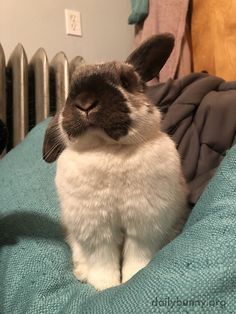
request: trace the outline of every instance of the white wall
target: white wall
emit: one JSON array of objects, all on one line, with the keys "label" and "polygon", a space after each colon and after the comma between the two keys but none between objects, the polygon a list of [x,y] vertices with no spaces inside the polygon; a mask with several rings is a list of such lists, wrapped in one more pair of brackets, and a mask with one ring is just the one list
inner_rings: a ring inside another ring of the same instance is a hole
[{"label": "white wall", "polygon": [[[133,37],[133,27],[127,24],[127,20],[131,9],[130,0],[0,0],[0,40],[6,55],[7,60],[18,42],[22,42],[29,60],[39,47],[43,47],[46,51],[50,60],[59,51],[64,51],[70,60],[77,55],[83,56],[88,63],[115,59],[120,60],[124,60],[131,50]],[[65,23],[64,8],[79,10],[81,13],[83,37],[68,36],[65,32]]]}]

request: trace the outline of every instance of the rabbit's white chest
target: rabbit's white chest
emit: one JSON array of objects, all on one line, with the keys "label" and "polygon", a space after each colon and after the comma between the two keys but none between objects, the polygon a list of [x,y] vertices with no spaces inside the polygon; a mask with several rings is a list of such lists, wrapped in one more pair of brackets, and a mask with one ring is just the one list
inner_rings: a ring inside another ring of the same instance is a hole
[{"label": "rabbit's white chest", "polygon": [[[155,228],[161,228],[165,224],[171,224],[172,219],[175,220],[171,212],[174,208],[170,208],[170,215],[165,213],[167,207],[171,207],[177,201],[176,197],[179,193],[179,172],[178,157],[170,140],[170,152],[162,151],[162,143],[143,147],[140,151],[131,149],[130,151],[97,151],[80,153],[67,149],[59,156],[57,167],[56,184],[62,208],[62,220],[65,225],[74,226],[82,231],[95,229],[104,230],[108,227],[129,229],[132,233],[132,225],[140,225],[140,228],[150,228],[150,233]],[[104,232],[105,236],[109,236],[109,232]],[[174,205],[178,208],[178,203]],[[134,230],[138,230],[135,226]]]}]

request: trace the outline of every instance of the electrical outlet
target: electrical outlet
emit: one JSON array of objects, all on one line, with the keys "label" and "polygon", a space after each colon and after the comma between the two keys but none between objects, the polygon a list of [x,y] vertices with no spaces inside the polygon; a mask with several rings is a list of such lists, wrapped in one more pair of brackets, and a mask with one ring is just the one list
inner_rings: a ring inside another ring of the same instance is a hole
[{"label": "electrical outlet", "polygon": [[81,19],[80,12],[78,11],[71,10],[65,9],[65,16],[66,30],[66,34],[69,35],[78,36],[82,36],[81,25]]}]

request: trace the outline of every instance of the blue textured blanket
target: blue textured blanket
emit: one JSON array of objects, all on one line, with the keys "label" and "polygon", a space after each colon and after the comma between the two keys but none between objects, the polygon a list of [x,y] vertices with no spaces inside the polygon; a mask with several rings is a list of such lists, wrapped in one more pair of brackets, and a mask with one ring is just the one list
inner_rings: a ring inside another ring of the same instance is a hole
[{"label": "blue textured blanket", "polygon": [[64,243],[59,224],[59,208],[54,186],[55,164],[46,164],[41,157],[41,150],[44,133],[48,121],[45,121],[32,130],[24,142],[11,151],[0,163],[0,314],[13,314],[96,313],[230,313],[235,313],[236,303],[236,200],[236,145],[229,151],[213,179],[204,192],[200,200],[194,208],[183,233],[158,253],[150,264],[125,284],[118,287],[99,292],[87,284],[82,284],[73,277],[70,252],[68,246]]}]

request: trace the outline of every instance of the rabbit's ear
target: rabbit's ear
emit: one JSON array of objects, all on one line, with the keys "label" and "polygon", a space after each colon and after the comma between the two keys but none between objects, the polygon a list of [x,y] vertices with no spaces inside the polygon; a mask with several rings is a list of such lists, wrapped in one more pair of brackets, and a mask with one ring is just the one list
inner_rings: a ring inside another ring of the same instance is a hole
[{"label": "rabbit's ear", "polygon": [[63,150],[65,149],[65,144],[63,143],[62,136],[60,133],[59,126],[58,122],[59,114],[56,114],[55,116],[50,122],[46,131],[43,146],[43,158],[46,162],[50,163],[55,161]]},{"label": "rabbit's ear", "polygon": [[169,33],[162,33],[164,34],[156,35],[151,37],[145,41],[136,49],[130,54],[126,61],[126,63],[133,65],[135,69],[139,74],[144,81],[146,82],[152,79],[157,76],[162,68],[166,62],[172,51],[174,46],[174,36]]}]

